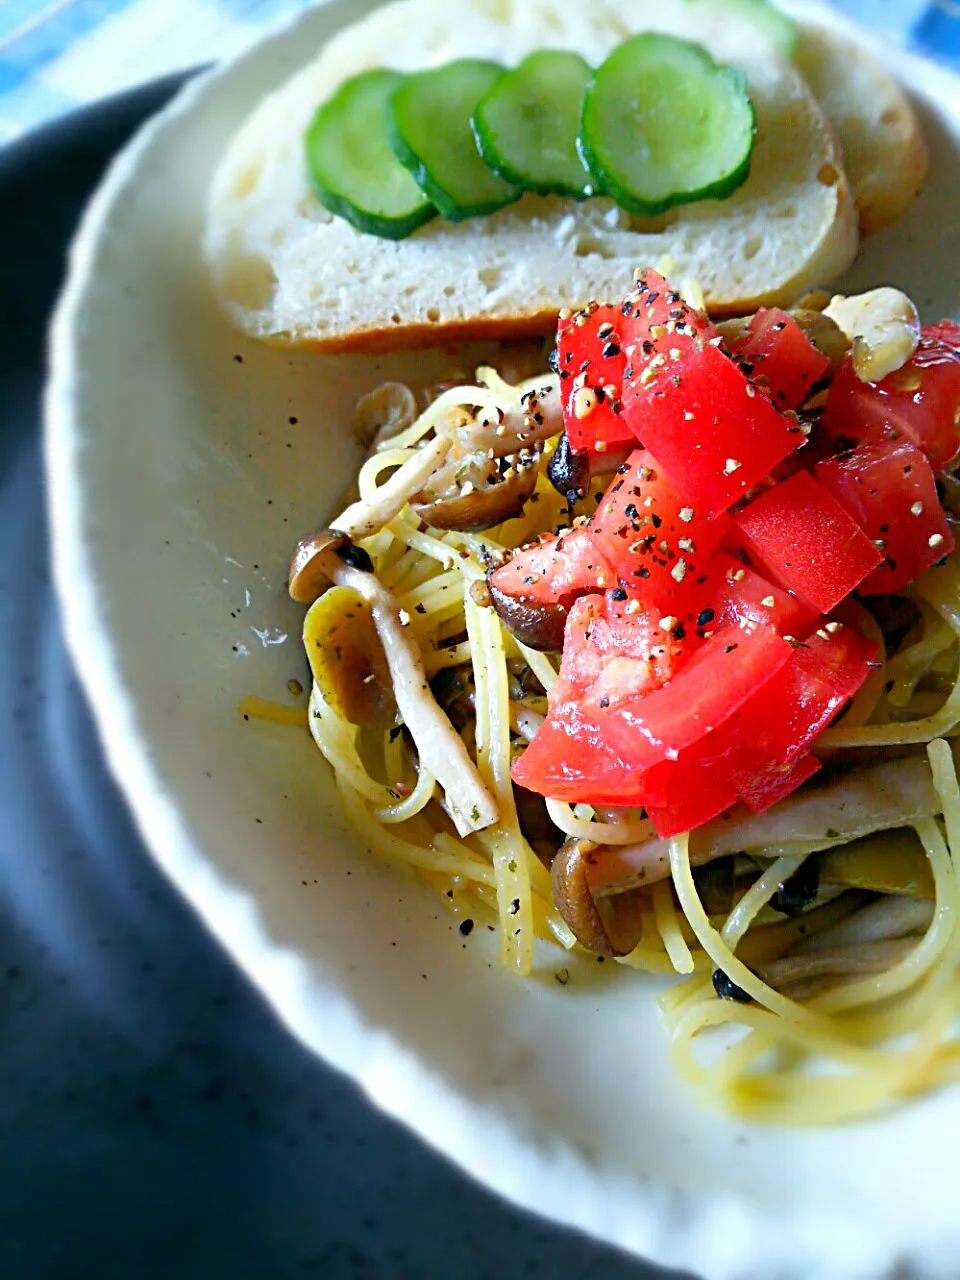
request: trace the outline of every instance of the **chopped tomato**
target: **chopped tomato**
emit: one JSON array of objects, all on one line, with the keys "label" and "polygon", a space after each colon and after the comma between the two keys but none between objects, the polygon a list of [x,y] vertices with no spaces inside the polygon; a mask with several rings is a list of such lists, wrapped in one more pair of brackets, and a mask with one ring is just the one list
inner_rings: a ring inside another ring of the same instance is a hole
[{"label": "chopped tomato", "polygon": [[960,349],[960,323],[953,320],[942,320],[933,324],[925,326],[922,330],[922,335],[942,342],[949,347]]},{"label": "chopped tomato", "polygon": [[791,792],[817,770],[808,753],[815,738],[835,717],[866,679],[875,647],[852,627],[829,623],[804,644],[790,646],[767,627],[728,626],[711,638],[663,685],[663,669],[652,678],[640,655],[650,642],[639,642],[634,678],[621,687],[619,675],[631,669],[623,656],[631,642],[622,633],[620,654],[590,624],[603,617],[604,605],[598,596],[579,601],[571,614],[561,680],[552,695],[548,722],[513,770],[515,781],[530,789],[570,801],[645,806],[662,837],[707,822],[739,799],[758,811]]},{"label": "chopped tomato", "polygon": [[[863,382],[857,377],[849,357],[842,363],[831,386],[820,425],[835,439],[852,443],[879,443],[907,439],[925,453],[935,471],[945,469],[960,453],[960,348],[956,334],[957,326],[944,322],[924,329],[915,355],[901,368],[878,383]],[[954,333],[948,342],[943,339]]]},{"label": "chopped tomato", "polygon": [[716,817],[731,807],[737,800],[737,792],[723,773],[701,765],[691,758],[686,766],[679,763],[668,762],[649,771],[642,777],[646,787],[641,789],[645,797],[654,785],[660,802],[658,804],[645,799],[642,803],[659,836],[664,839],[691,830]]},{"label": "chopped tomato", "polygon": [[767,490],[733,517],[748,550],[786,587],[819,612],[830,612],[882,562],[881,554],[835,497],[807,472],[799,472]]},{"label": "chopped tomato", "polygon": [[797,410],[807,400],[814,385],[823,378],[830,366],[830,360],[807,337],[793,315],[776,308],[762,308],[752,319],[746,337],[734,347],[741,371],[770,395],[775,405],[782,410]]},{"label": "chopped tomato", "polygon": [[816,625],[820,615],[791,592],[774,585],[749,566],[725,553],[717,553],[711,564],[711,581],[703,588],[705,597],[715,593],[717,625],[728,621],[746,625],[755,624],[770,625],[782,636],[803,639]]},{"label": "chopped tomato", "polygon": [[798,424],[782,414],[721,348],[716,330],[703,314],[690,307],[653,271],[643,273],[628,301],[634,304],[620,327],[628,359],[624,377],[623,403],[625,416],[638,437],[671,478],[694,511],[706,519],[716,518],[799,446],[804,438]]},{"label": "chopped tomato", "polygon": [[639,699],[626,701],[607,715],[606,726],[613,749],[640,769],[673,758],[727,721],[759,689],[769,682],[789,659],[792,649],[771,627],[757,627],[749,631],[730,625],[719,629],[692,654],[674,680]]},{"label": "chopped tomato", "polygon": [[560,537],[549,533],[515,552],[507,562],[492,573],[490,579],[491,585],[519,602],[540,605],[559,605],[567,607],[580,595],[615,585],[617,580],[616,572],[582,527],[572,530]]},{"label": "chopped tomato", "polygon": [[861,582],[858,591],[866,595],[898,591],[955,548],[955,541],[937,494],[935,476],[924,454],[912,444],[903,440],[864,446],[820,463],[815,470],[818,479],[850,514],[883,555],[883,563]]},{"label": "chopped tomato", "polygon": [[[769,628],[757,628],[749,634],[734,626],[721,629],[688,659],[677,676],[658,688],[614,701],[597,679],[578,691],[578,680],[593,676],[593,666],[575,666],[565,650],[560,683],[553,693],[548,719],[513,768],[513,780],[527,789],[570,801],[627,805],[645,804],[660,774],[646,775],[654,766],[676,758],[730,718],[789,661],[792,649]],[[582,623],[587,602],[578,601],[567,626]]]},{"label": "chopped tomato", "polygon": [[784,767],[773,766],[746,781],[740,788],[740,799],[755,813],[763,812],[791,794],[818,772],[821,766],[818,760],[811,754],[807,754],[792,765]]},{"label": "chopped tomato", "polygon": [[588,710],[604,710],[648,693],[664,684],[674,676],[697,643],[696,637],[676,638],[660,628],[660,611],[643,607],[637,598],[618,600],[619,592],[609,592],[606,596],[592,595],[583,597],[574,604],[566,623],[560,676],[549,697],[551,709],[575,698]]},{"label": "chopped tomato", "polygon": [[568,530],[563,536],[547,534],[538,541],[516,551],[512,558],[489,575],[488,583],[494,605],[518,639],[530,647],[541,651],[560,652],[563,646],[564,628],[571,605],[584,594],[605,589],[616,582],[616,573],[583,529]]},{"label": "chopped tomato", "polygon": [[726,517],[708,520],[688,506],[680,492],[649,453],[637,449],[615,477],[586,528],[595,545],[614,568],[623,587],[668,612],[689,595],[693,585],[706,568],[710,556],[730,528]]},{"label": "chopped tomato", "polygon": [[651,267],[639,273],[621,308],[621,330],[629,363],[640,365],[671,345],[677,345],[684,354],[694,354],[706,342],[719,342],[718,330],[705,313],[685,302],[681,294],[672,288],[665,278]]},{"label": "chopped tomato", "polygon": [[[927,327],[913,360],[881,384],[860,384],[846,360],[829,395],[824,431],[799,455],[804,436],[795,413],[827,371],[828,361],[806,338],[793,317],[774,309],[760,312],[733,354],[725,350],[713,325],[654,272],[645,271],[621,308],[592,308],[561,323],[558,347],[568,436],[575,447],[598,448],[627,438],[603,435],[628,425],[645,446],[629,455],[590,519],[561,538],[546,536],[490,576],[491,588],[563,625],[562,662],[543,726],[513,768],[514,781],[530,790],[572,802],[644,807],[663,837],[693,828],[741,802],[758,813],[788,795],[818,771],[812,745],[861,688],[873,660],[874,643],[829,614],[850,594],[896,591],[955,548],[933,472],[960,452],[960,323]],[[861,444],[855,450],[830,454],[842,434]],[[725,512],[751,488],[758,494],[731,517]],[[623,414],[615,412],[615,391],[622,385]]]},{"label": "chopped tomato", "polygon": [[814,740],[829,724],[867,678],[876,646],[852,627],[832,622],[795,648],[790,660],[765,688],[762,697],[755,699],[745,708],[733,729],[739,760],[738,788],[767,769],[789,766],[808,750]]},{"label": "chopped tomato", "polygon": [[759,690],[749,697],[736,715],[677,757],[643,773],[639,791],[661,837],[687,829],[692,817],[699,823],[717,815],[739,798],[758,812],[791,792],[816,771],[816,765],[807,763],[811,744],[865,681],[875,646],[850,627],[827,624],[838,629],[821,631],[795,650],[781,669]]},{"label": "chopped tomato", "polygon": [[603,450],[615,444],[629,443],[634,437],[622,414],[622,386],[626,360],[618,331],[622,315],[619,306],[601,305],[574,312],[558,322],[557,366],[560,377],[564,426],[570,446],[577,452]]},{"label": "chopped tomato", "polygon": [[637,788],[638,776],[632,765],[618,757],[605,739],[602,726],[583,718],[575,702],[568,702],[550,714],[522,755],[514,763],[510,774],[516,784],[536,793],[570,803],[588,803],[628,807],[642,804]]}]

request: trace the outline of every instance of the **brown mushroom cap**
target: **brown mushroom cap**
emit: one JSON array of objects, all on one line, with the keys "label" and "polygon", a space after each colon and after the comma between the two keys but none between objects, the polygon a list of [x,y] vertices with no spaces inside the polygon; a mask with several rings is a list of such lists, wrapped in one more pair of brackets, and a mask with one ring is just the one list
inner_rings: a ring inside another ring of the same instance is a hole
[{"label": "brown mushroom cap", "polygon": [[582,945],[595,954],[610,958],[627,954],[635,947],[640,938],[641,918],[638,893],[626,893],[614,899],[594,900],[587,877],[587,869],[597,847],[589,841],[570,838],[562,846],[552,864],[551,875],[555,904],[562,917]]},{"label": "brown mushroom cap", "polygon": [[571,505],[585,498],[593,480],[603,476],[613,475],[639,445],[637,440],[630,445],[618,446],[603,452],[576,453],[571,447],[567,435],[563,432],[547,466],[547,476],[553,486]]},{"label": "brown mushroom cap", "polygon": [[298,602],[309,606],[332,586],[336,570],[342,567],[343,561],[339,553],[351,545],[351,541],[347,534],[335,529],[321,529],[305,537],[298,542],[292,556],[288,582],[289,595]]},{"label": "brown mushroom cap", "polygon": [[499,483],[486,485],[427,503],[413,504],[418,517],[431,527],[466,532],[476,532],[488,529],[521,514],[536,485],[538,469],[535,459],[530,464],[511,469]]},{"label": "brown mushroom cap", "polygon": [[514,637],[528,648],[538,651],[552,653],[562,653],[565,625],[569,610],[561,604],[542,604],[515,597],[503,591],[493,583],[491,570],[486,577],[493,606],[498,616]]}]

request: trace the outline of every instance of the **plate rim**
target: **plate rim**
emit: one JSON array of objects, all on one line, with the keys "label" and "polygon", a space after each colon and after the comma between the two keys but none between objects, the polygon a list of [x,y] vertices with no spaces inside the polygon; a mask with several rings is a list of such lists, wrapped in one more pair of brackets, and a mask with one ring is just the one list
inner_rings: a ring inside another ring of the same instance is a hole
[{"label": "plate rim", "polygon": [[[125,799],[145,848],[259,991],[288,1030],[313,1053],[352,1077],[371,1101],[487,1187],[527,1210],[564,1223],[661,1265],[702,1271],[711,1258],[710,1240],[724,1240],[723,1260],[704,1273],[714,1277],[796,1273],[789,1266],[790,1243],[819,1225],[799,1214],[786,1242],[782,1222],[773,1224],[742,1195],[718,1190],[707,1204],[679,1185],[654,1184],[639,1176],[611,1175],[560,1140],[543,1149],[488,1104],[477,1124],[478,1103],[467,1099],[394,1038],[366,1022],[345,994],[328,983],[324,988],[328,1024],[323,1043],[298,1014],[305,1002],[298,993],[311,978],[297,953],[284,950],[267,934],[254,896],[210,865],[203,843],[193,837],[174,798],[161,781],[132,699],[122,680],[118,648],[100,602],[94,556],[84,537],[84,484],[70,405],[80,374],[72,338],[96,261],[101,234],[114,205],[155,143],[225,77],[234,75],[267,43],[281,43],[306,15],[303,9],[290,12],[236,56],[190,78],[158,113],[151,117],[113,159],[85,211],[70,248],[66,278],[49,330],[48,378],[43,403],[43,446],[53,578],[67,649],[88,702],[109,769]],[[827,7],[799,2],[783,6],[856,37],[889,64],[890,50],[858,24]],[[356,18],[351,0],[320,0],[309,7],[340,15],[336,31]],[[960,76],[918,55],[897,50],[897,58],[917,68],[933,68],[960,88]],[[566,1193],[573,1179],[580,1193],[572,1205]],[[891,1272],[904,1258],[889,1261]],[[513,1158],[519,1145],[525,1160]],[[531,1195],[531,1167],[537,1176]]]}]

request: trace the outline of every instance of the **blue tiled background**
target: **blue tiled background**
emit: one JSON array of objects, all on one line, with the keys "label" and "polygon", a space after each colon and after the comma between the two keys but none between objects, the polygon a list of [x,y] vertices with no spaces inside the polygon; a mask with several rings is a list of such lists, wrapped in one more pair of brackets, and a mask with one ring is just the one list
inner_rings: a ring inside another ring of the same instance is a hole
[{"label": "blue tiled background", "polygon": [[[303,6],[307,0],[0,0],[0,141],[10,139],[79,105],[180,68],[228,56],[243,47],[278,16]],[[908,47],[960,68],[960,0],[833,0],[838,9]]]}]

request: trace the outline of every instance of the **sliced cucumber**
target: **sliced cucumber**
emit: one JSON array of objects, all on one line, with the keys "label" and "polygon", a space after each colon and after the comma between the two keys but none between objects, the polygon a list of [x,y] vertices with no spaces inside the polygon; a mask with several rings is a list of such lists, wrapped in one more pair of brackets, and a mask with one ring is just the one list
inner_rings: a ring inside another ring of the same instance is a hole
[{"label": "sliced cucumber", "polygon": [[387,141],[388,102],[405,77],[396,71],[378,69],[362,73],[345,82],[317,112],[305,136],[307,168],[318,199],[331,212],[351,222],[358,230],[391,239],[402,239],[436,215],[436,208],[427,200],[408,171],[396,159]]},{"label": "sliced cucumber", "polygon": [[464,59],[408,76],[392,96],[387,133],[396,158],[411,172],[419,187],[447,220],[456,221],[493,212],[518,199],[522,190],[497,175],[483,161],[470,123],[479,102],[503,73],[503,68],[490,60]]},{"label": "sliced cucumber", "polygon": [[702,47],[669,35],[644,32],[617,47],[597,71],[585,98],[580,137],[581,152],[598,186],[626,210],[642,215],[654,215],[682,203],[728,195],[748,177],[756,121],[742,72],[717,65]]},{"label": "sliced cucumber", "polygon": [[482,157],[487,165],[507,181],[542,194],[559,194],[581,200],[593,195],[591,175],[581,159],[577,144],[584,99],[593,72],[579,53],[559,51],[544,51],[531,54],[515,69],[502,75],[479,103],[473,119],[473,127]]},{"label": "sliced cucumber", "polygon": [[796,51],[798,40],[798,29],[793,19],[768,0],[699,0],[699,2],[723,6],[744,16],[766,36],[786,60],[792,60]]}]

